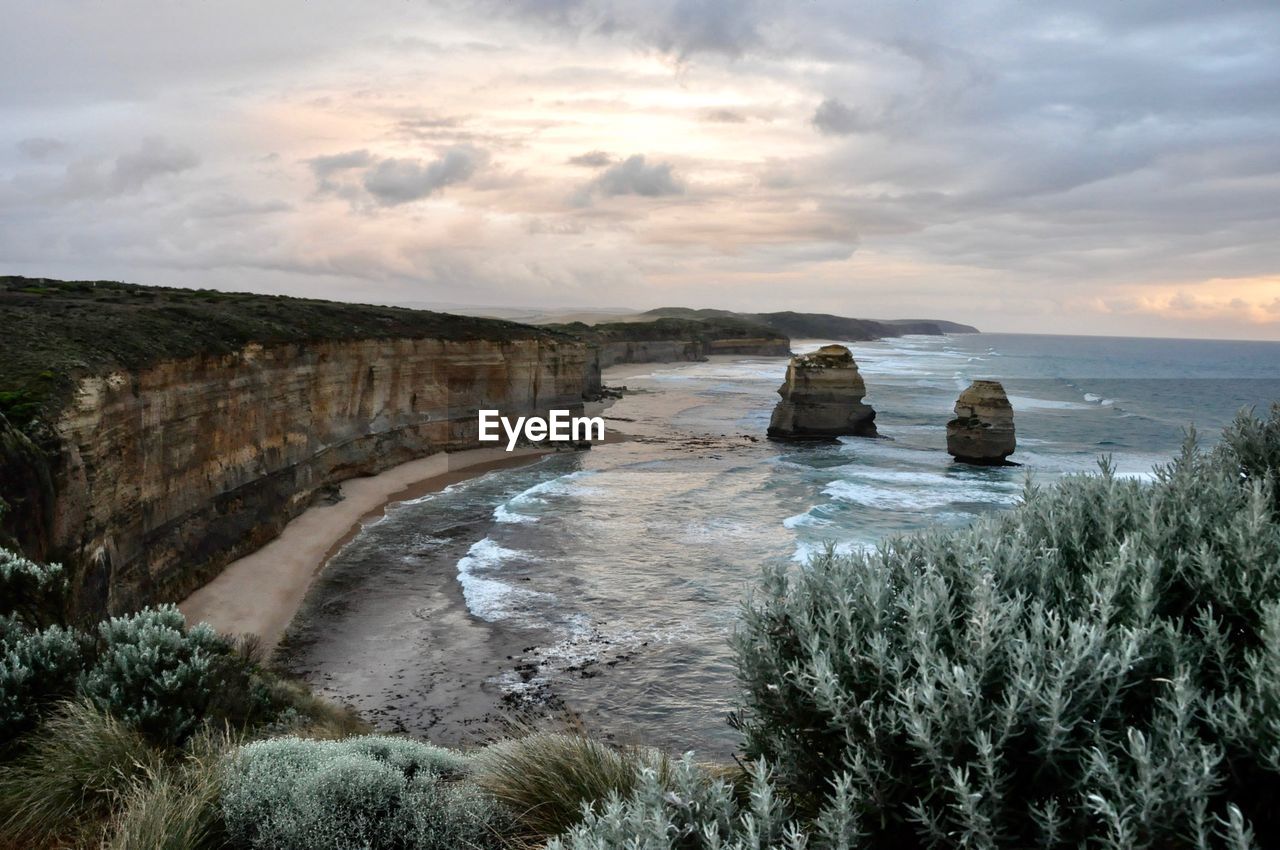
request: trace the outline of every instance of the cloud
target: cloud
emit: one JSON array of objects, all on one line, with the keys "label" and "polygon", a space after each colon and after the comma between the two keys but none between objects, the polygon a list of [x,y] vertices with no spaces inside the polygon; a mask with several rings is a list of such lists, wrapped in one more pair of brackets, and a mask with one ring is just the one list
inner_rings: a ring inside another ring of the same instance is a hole
[{"label": "cloud", "polygon": [[482,151],[466,144],[448,149],[437,159],[431,162],[413,159],[391,158],[382,160],[364,173],[363,187],[383,206],[393,206],[425,198],[447,186],[467,181],[483,163],[486,158]]},{"label": "cloud", "polygon": [[573,165],[595,168],[607,166],[614,162],[614,157],[610,154],[606,152],[598,150],[595,150],[571,157],[566,161]]},{"label": "cloud", "polygon": [[611,166],[580,191],[577,197],[577,203],[588,203],[592,194],[598,194],[611,197],[616,196],[631,195],[651,198],[682,194],[685,188],[676,178],[671,164],[664,162],[648,164],[644,155],[637,154]]},{"label": "cloud", "polygon": [[813,114],[811,122],[820,132],[830,135],[846,135],[863,131],[867,129],[866,123],[857,111],[835,98],[827,98],[821,102]]},{"label": "cloud", "polygon": [[182,146],[174,145],[159,137],[148,137],[134,150],[118,157],[107,179],[108,190],[114,193],[137,191],[154,178],[166,175],[179,173],[196,167],[201,160],[194,152]]},{"label": "cloud", "polygon": [[322,181],[326,180],[337,172],[366,167],[373,162],[373,157],[367,149],[361,149],[336,154],[320,156],[311,158],[306,161],[318,179]]},{"label": "cloud", "polygon": [[715,109],[707,111],[703,115],[703,120],[708,122],[717,123],[726,123],[739,124],[747,121],[746,117],[740,113],[729,109]]},{"label": "cloud", "polygon": [[[378,298],[384,282],[474,288],[527,304],[531,296],[511,281],[588,281],[582,303],[737,303],[748,309],[777,309],[788,284],[804,282],[811,309],[902,315],[924,309],[997,329],[1169,333],[1203,320],[1204,332],[1280,335],[1274,274],[1280,267],[1280,147],[1280,6],[1272,0],[1139,2],[1074,0],[851,4],[845,0],[449,0],[434,4],[392,4],[373,17],[356,5],[294,0],[179,5],[167,16],[146,15],[146,0],[117,0],[64,15],[55,4],[20,4],[0,39],[14,72],[0,88],[0,255],[30,271],[164,281],[170,269],[201,263],[191,278],[206,286],[231,279],[305,295],[354,275]],[[1269,282],[1219,296],[1212,281],[1256,279]],[[43,154],[18,139],[50,137],[69,145]],[[142,149],[138,126],[174,141]],[[450,194],[428,217],[412,200]],[[1106,299],[1148,307],[1098,313]]]},{"label": "cloud", "polygon": [[24,157],[34,160],[42,160],[67,148],[66,143],[58,139],[46,137],[30,137],[19,140],[16,144],[17,149]]},{"label": "cloud", "polygon": [[158,137],[146,137],[132,149],[118,155],[112,161],[99,156],[82,157],[67,163],[61,174],[39,169],[33,174],[19,173],[9,184],[29,201],[51,203],[89,199],[104,199],[136,194],[158,179],[192,170],[200,164],[200,158],[193,150]]},{"label": "cloud", "polygon": [[473,6],[487,14],[511,16],[552,26],[572,33],[621,34],[640,38],[641,42],[681,61],[687,60],[698,54],[720,55],[737,58],[763,43],[761,28],[766,16],[762,12],[768,5],[756,0],[656,0],[642,4],[624,0],[480,0]]}]

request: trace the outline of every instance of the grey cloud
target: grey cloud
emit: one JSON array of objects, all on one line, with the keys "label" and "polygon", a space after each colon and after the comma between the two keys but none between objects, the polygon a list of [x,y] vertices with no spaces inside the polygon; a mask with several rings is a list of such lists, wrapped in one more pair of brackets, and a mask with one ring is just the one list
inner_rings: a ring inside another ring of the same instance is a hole
[{"label": "grey cloud", "polygon": [[200,161],[199,157],[190,149],[172,144],[158,137],[149,137],[143,141],[137,149],[119,156],[106,179],[106,189],[113,193],[137,191],[152,179],[160,176],[179,173],[196,167]]},{"label": "grey cloud", "polygon": [[711,110],[703,114],[703,120],[714,123],[745,123],[747,120],[745,116],[738,112],[727,109]]},{"label": "grey cloud", "polygon": [[41,160],[66,149],[66,143],[58,139],[46,137],[28,137],[17,142],[16,147],[23,156],[33,160]]},{"label": "grey cloud", "polygon": [[424,198],[447,186],[467,181],[485,160],[483,152],[471,146],[459,146],[449,149],[439,158],[431,162],[398,158],[384,159],[364,173],[363,187],[382,205],[389,206],[401,204]]},{"label": "grey cloud", "polygon": [[820,132],[830,135],[846,135],[864,131],[869,127],[857,111],[835,98],[826,98],[817,108],[811,120],[814,125]]},{"label": "grey cloud", "polygon": [[192,150],[157,137],[147,137],[135,148],[119,155],[114,160],[106,161],[99,157],[85,157],[69,162],[60,176],[20,175],[10,182],[30,199],[50,201],[106,198],[137,193],[158,178],[174,175],[194,169],[200,162],[199,156]]},{"label": "grey cloud", "polygon": [[653,197],[680,194],[685,190],[674,174],[672,165],[668,163],[648,164],[644,155],[634,155],[610,167],[592,183],[593,189],[607,196],[630,195]]},{"label": "grey cloud", "polygon": [[571,157],[566,161],[573,165],[595,168],[607,166],[614,162],[614,157],[610,154],[606,152],[598,150],[595,150]]},{"label": "grey cloud", "polygon": [[317,178],[323,181],[338,172],[359,168],[366,167],[372,163],[373,158],[368,150],[362,149],[335,154],[316,157],[306,160]]},{"label": "grey cloud", "polygon": [[701,53],[738,57],[763,43],[760,27],[763,19],[760,0],[657,0],[643,4],[620,0],[478,0],[477,7],[491,13],[509,15],[553,26],[573,33],[586,32],[604,35],[623,35],[635,37],[666,54],[684,60]]}]

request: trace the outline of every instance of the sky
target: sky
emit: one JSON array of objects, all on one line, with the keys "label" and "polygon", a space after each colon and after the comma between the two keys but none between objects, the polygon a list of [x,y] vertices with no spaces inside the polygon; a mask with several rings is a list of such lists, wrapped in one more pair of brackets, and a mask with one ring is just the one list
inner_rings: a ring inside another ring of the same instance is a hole
[{"label": "sky", "polygon": [[1280,4],[1272,0],[892,0],[440,0],[0,0],[0,273],[268,292],[356,301],[577,309],[682,306],[827,312],[862,318],[949,318],[993,331],[1280,339]]}]

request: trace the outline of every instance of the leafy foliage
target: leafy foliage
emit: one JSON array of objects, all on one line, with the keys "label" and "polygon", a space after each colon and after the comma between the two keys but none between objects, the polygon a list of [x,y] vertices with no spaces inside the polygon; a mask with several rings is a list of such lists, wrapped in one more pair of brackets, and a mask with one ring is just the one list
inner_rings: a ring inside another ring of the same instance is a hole
[{"label": "leafy foliage", "polygon": [[456,753],[408,740],[369,735],[340,741],[318,741],[289,737],[254,743],[242,748],[232,762],[225,777],[222,803],[228,834],[233,845],[254,850],[344,850],[357,847],[370,850],[437,850],[497,846],[497,831],[503,820],[499,809],[473,785],[461,779],[468,769],[467,761]]},{"label": "leafy foliage", "polygon": [[101,647],[94,665],[87,672],[82,683],[82,692],[104,710],[121,719],[133,723],[154,741],[178,744],[200,725],[228,670],[232,646],[205,623],[188,630],[184,618],[175,606],[170,605],[110,619],[99,624]]},{"label": "leafy foliage", "polygon": [[84,665],[87,641],[77,632],[56,625],[37,632],[26,631],[16,620],[0,617],[0,684],[0,751],[9,748],[17,737],[35,727],[41,714],[56,701],[67,698],[74,693]]},{"label": "leafy foliage", "polygon": [[62,566],[58,564],[39,564],[7,549],[0,548],[0,614],[9,614],[34,627],[51,624],[56,621],[63,608],[67,586],[66,576]]},{"label": "leafy foliage", "polygon": [[1052,489],[1027,488],[1022,506],[964,529],[895,539],[871,554],[819,557],[798,574],[772,569],[746,612],[734,645],[746,699],[739,718],[749,757],[766,757],[810,812],[846,774],[871,846],[1010,848],[1032,847],[1190,848],[1280,846],[1280,617],[1280,525],[1277,521],[1276,472],[1280,468],[1279,407],[1265,423],[1243,415],[1211,454],[1197,448],[1192,434],[1182,454],[1147,483],[1119,478],[1104,462],[1100,475],[1071,477]]},{"label": "leafy foliage", "polygon": [[673,765],[665,778],[652,768],[642,768],[637,786],[628,797],[612,793],[599,812],[584,804],[581,823],[548,844],[548,850],[761,850],[853,850],[859,835],[847,779],[838,783],[831,801],[810,826],[793,820],[763,761],[750,766],[747,799],[740,803],[734,788],[721,779],[709,779],[688,756]]}]

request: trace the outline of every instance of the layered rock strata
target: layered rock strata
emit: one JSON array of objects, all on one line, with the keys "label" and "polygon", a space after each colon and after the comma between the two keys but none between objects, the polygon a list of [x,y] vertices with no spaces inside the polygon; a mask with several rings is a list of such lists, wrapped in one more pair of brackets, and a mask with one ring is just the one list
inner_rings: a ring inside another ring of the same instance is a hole
[{"label": "layered rock strata", "polygon": [[778,391],[781,399],[775,406],[767,433],[771,439],[820,439],[846,435],[871,437],[877,435],[874,409],[863,402],[866,392],[864,381],[849,350],[841,345],[827,345],[813,353],[791,357],[785,380]]},{"label": "layered rock strata", "polygon": [[996,381],[977,380],[961,393],[954,407],[955,417],[947,425],[947,450],[957,461],[980,465],[1001,465],[1007,463],[1006,458],[1016,450],[1016,443],[1013,410],[1002,384]]},{"label": "layered rock strata", "polygon": [[551,407],[581,411],[586,345],[541,337],[503,340],[389,339],[323,341],[265,346],[251,343],[230,356],[214,354],[161,362],[141,370],[84,377],[54,426],[60,442],[45,551],[75,567],[75,607],[84,617],[126,611],[149,603],[180,600],[231,561],[265,544],[309,504],[317,491],[354,476],[372,474],[419,456],[476,445],[478,408],[497,408],[507,415],[545,414]]}]

